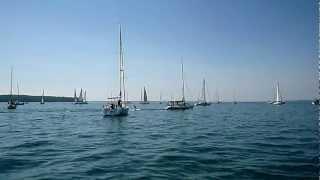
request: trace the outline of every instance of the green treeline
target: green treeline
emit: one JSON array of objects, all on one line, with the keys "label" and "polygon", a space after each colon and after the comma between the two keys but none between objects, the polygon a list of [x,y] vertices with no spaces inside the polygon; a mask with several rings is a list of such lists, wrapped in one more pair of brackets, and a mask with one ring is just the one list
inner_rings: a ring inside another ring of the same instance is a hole
[{"label": "green treeline", "polygon": [[[75,100],[71,97],[64,97],[48,96],[44,96],[45,103],[46,102],[72,102]],[[19,97],[19,101],[22,102],[40,102],[41,100],[41,96],[34,96],[24,95],[20,95]],[[7,102],[9,99],[10,95],[0,95],[0,102]],[[17,95],[13,95],[13,99],[16,100],[18,99],[18,97]]]}]

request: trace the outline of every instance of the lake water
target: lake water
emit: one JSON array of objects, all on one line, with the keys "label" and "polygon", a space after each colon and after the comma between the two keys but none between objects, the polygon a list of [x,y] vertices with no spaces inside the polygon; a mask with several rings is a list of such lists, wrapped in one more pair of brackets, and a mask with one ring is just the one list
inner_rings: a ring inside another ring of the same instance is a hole
[{"label": "lake water", "polygon": [[102,113],[102,103],[94,102],[84,105],[74,105],[70,103],[47,103],[43,105],[32,103],[19,107],[15,110],[6,110],[6,103],[0,103],[0,179],[131,179],[263,179],[318,179],[319,165],[318,160],[319,152],[318,107],[311,105],[311,102],[302,101],[298,102],[289,102],[282,106],[275,106],[265,103],[239,103],[235,105],[230,103],[216,104],[206,107],[196,107],[192,110],[180,111],[171,111],[161,110],[166,104],[153,103],[148,105],[136,104],[142,111],[130,111],[128,117],[114,118],[103,118]]}]

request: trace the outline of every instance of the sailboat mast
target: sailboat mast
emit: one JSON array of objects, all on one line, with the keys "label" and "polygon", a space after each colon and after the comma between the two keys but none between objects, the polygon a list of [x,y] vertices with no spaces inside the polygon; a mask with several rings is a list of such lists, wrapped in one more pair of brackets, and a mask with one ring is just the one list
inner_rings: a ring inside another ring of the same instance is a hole
[{"label": "sailboat mast", "polygon": [[279,82],[277,82],[276,89],[276,101],[280,101],[279,92]]},{"label": "sailboat mast", "polygon": [[121,28],[121,24],[119,27],[119,40],[120,42],[119,46],[120,44],[119,49],[119,71],[120,69],[119,75],[120,85],[120,89],[119,96],[121,101],[122,97],[122,43]]},{"label": "sailboat mast", "polygon": [[11,75],[10,88],[10,100],[12,100],[12,90],[13,92],[12,88],[13,74],[13,67],[11,67]]},{"label": "sailboat mast", "polygon": [[17,90],[18,92],[17,99],[19,102],[19,84],[17,82]]},{"label": "sailboat mast", "polygon": [[206,96],[205,87],[206,89],[205,83],[205,79],[203,79],[203,89],[202,90],[203,96],[204,100],[203,98],[204,102],[206,102]]},{"label": "sailboat mast", "polygon": [[181,65],[182,79],[182,101],[185,101],[184,87],[184,71],[183,64],[183,60],[180,61],[182,61]]}]

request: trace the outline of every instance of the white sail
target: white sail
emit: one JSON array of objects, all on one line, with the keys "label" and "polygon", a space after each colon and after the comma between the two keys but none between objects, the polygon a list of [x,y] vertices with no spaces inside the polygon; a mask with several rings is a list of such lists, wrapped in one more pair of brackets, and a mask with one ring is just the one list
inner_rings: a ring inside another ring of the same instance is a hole
[{"label": "white sail", "polygon": [[41,104],[44,104],[44,90],[42,91]]},{"label": "white sail", "polygon": [[185,96],[184,87],[185,89],[184,84],[184,73],[183,62],[181,59],[181,66],[182,80],[182,99],[183,103],[185,100]]},{"label": "white sail", "polygon": [[147,102],[147,93],[145,88],[144,86],[144,89],[143,93],[144,91],[143,101],[146,102]]},{"label": "white sail", "polygon": [[77,101],[76,88],[74,91],[74,102],[78,102]]},{"label": "white sail", "polygon": [[86,102],[87,101],[86,96],[86,89],[84,92],[84,102]]},{"label": "white sail", "polygon": [[203,79],[203,83],[202,92],[203,102],[206,102],[206,90],[205,79]]},{"label": "white sail", "polygon": [[81,103],[83,100],[83,91],[81,87],[79,98],[78,98]]},{"label": "white sail", "polygon": [[275,101],[271,102],[271,104],[278,105],[280,105],[285,104],[285,103],[282,98],[280,91],[279,83],[277,81],[276,88],[276,94]]},{"label": "white sail", "polygon": [[280,92],[279,87],[279,83],[277,83],[276,88],[276,101],[279,102],[281,101]]}]

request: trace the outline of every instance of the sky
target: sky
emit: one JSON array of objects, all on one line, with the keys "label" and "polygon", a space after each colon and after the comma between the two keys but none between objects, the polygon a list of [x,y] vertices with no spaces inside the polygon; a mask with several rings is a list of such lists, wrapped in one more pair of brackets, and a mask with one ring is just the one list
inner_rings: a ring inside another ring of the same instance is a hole
[{"label": "sky", "polygon": [[181,97],[181,59],[183,59],[186,85],[186,100],[195,100],[200,96],[202,79],[206,78],[209,100],[215,101],[218,93],[222,101],[232,101],[234,93],[237,101],[268,101],[274,97],[276,81],[280,83],[281,92],[285,100],[313,99],[317,96],[318,78],[318,53],[318,9],[316,0],[118,0],[0,0],[0,94],[8,94],[10,82],[10,66],[14,67],[14,92],[18,82],[21,94],[41,95],[43,87],[46,95],[65,96],[73,96],[74,89],[85,88],[87,92],[88,100],[105,100],[110,96],[118,93],[118,85],[119,23],[122,27],[123,36],[126,88],[130,100],[139,100],[141,90],[145,85],[150,100],[158,100],[161,92],[163,100],[176,99]]}]

